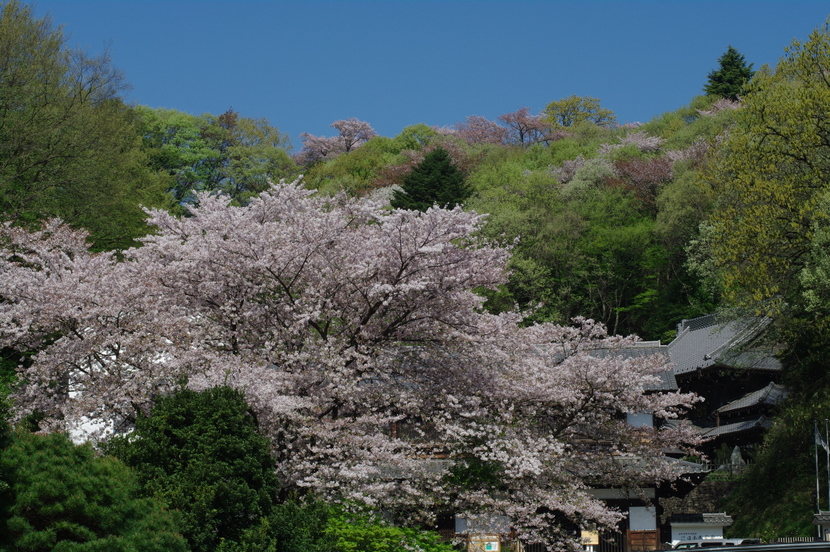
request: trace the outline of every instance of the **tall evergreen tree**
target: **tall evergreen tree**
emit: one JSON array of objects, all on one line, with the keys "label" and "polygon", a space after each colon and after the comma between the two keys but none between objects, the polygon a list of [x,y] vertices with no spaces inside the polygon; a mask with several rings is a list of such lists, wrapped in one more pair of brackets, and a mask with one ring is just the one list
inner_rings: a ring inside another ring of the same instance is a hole
[{"label": "tall evergreen tree", "polygon": [[226,387],[218,387],[199,393],[187,389],[159,400],[148,417],[138,418],[133,437],[114,439],[108,450],[134,469],[146,494],[158,498],[181,512],[181,529],[194,552],[215,550],[223,541],[239,542],[247,530],[254,528],[262,517],[270,512],[275,502],[279,486],[268,440],[259,434],[257,423],[241,393]]},{"label": "tall evergreen tree", "polygon": [[421,163],[416,166],[412,172],[403,179],[403,190],[395,192],[391,203],[392,207],[413,210],[425,211],[434,205],[441,207],[452,208],[468,199],[472,193],[472,189],[465,183],[463,174],[453,162],[448,152],[439,147],[427,154]]},{"label": "tall evergreen tree", "polygon": [[709,73],[707,83],[704,87],[704,91],[707,95],[736,100],[754,74],[751,64],[747,64],[743,55],[730,45],[727,50],[718,60],[719,68]]}]

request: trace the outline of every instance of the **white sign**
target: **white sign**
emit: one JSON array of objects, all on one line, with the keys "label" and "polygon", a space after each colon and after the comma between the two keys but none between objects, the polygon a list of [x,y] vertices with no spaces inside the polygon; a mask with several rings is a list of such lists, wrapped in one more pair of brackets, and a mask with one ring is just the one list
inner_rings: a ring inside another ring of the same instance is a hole
[{"label": "white sign", "polygon": [[633,506],[629,508],[629,528],[633,531],[652,531],[657,529],[656,512],[654,508],[645,506],[637,507]]},{"label": "white sign", "polygon": [[723,526],[712,526],[676,524],[672,524],[672,543],[694,540],[698,540],[710,538],[723,538]]}]

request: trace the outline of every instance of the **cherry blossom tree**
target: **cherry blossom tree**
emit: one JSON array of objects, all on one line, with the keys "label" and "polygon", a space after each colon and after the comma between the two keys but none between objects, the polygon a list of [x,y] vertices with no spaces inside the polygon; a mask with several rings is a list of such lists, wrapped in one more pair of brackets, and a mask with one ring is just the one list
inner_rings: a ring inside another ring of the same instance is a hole
[{"label": "cherry blossom tree", "polygon": [[465,121],[455,125],[455,135],[464,139],[470,144],[479,144],[483,143],[500,144],[504,144],[507,139],[508,130],[502,126],[481,116],[473,115],[467,117]]},{"label": "cherry blossom tree", "polygon": [[542,117],[530,114],[528,107],[521,107],[517,111],[501,115],[497,118],[506,126],[508,134],[508,141],[522,146],[527,146],[537,142],[549,140],[553,138],[550,134],[550,125],[544,121]]},{"label": "cherry blossom tree", "polygon": [[374,137],[376,133],[369,123],[354,118],[350,118],[345,120],[340,120],[333,122],[330,126],[338,130],[339,134],[339,139],[342,144],[343,151],[347,153]]},{"label": "cherry blossom tree", "polygon": [[323,159],[329,159],[351,151],[377,135],[374,129],[366,122],[353,118],[348,119],[335,121],[330,126],[340,131],[338,136],[330,137],[315,136],[307,133],[302,133],[301,138],[303,145],[302,149],[296,154],[295,159],[298,163],[306,165],[311,164]]},{"label": "cherry blossom tree", "polygon": [[672,167],[674,162],[668,157],[654,157],[645,159],[633,157],[615,160],[614,165],[615,176],[608,179],[608,183],[613,186],[619,186],[632,192],[641,206],[647,211],[656,213],[656,203],[660,190],[671,181],[673,174]]},{"label": "cherry blossom tree", "polygon": [[317,136],[306,133],[301,133],[300,137],[303,144],[302,149],[293,156],[297,163],[303,165],[309,165],[326,158],[333,157],[342,153],[338,139],[338,137],[329,137]]},{"label": "cherry blossom tree", "polygon": [[438,511],[507,515],[527,539],[549,541],[568,538],[560,523],[614,525],[622,515],[588,494],[589,483],[635,486],[676,477],[675,469],[660,451],[696,444],[695,434],[683,424],[651,428],[628,426],[620,413],[649,412],[661,419],[675,419],[695,398],[681,393],[649,392],[667,366],[662,356],[628,354],[637,339],[608,336],[601,325],[578,319],[573,326],[522,325],[522,313],[487,315],[475,290],[503,284],[509,250],[477,238],[485,217],[459,209],[395,210],[372,200],[316,197],[296,183],[276,185],[243,207],[229,206],[226,198],[203,195],[189,217],[179,219],[163,211],[151,211],[149,221],[159,230],[119,258],[86,251],[85,236],[54,221],[35,234],[7,225],[0,231],[0,275],[4,283],[0,314],[0,347],[40,351],[19,368],[23,385],[15,397],[16,416],[41,411],[43,430],[128,424],[156,398],[183,386],[197,391],[225,384],[243,391],[272,442],[278,476],[285,486],[312,489],[320,498],[378,505],[410,522],[426,521]]}]

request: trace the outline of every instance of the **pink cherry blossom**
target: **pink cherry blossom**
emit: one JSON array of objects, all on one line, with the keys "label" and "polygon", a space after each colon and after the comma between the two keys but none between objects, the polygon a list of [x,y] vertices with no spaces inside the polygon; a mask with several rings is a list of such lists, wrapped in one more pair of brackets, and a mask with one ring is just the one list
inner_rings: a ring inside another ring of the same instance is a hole
[{"label": "pink cherry blossom", "polygon": [[[591,484],[637,487],[679,475],[662,451],[696,445],[698,437],[684,424],[638,429],[625,424],[625,413],[649,412],[663,420],[676,419],[696,398],[683,393],[653,391],[667,360],[660,355],[628,355],[637,339],[608,336],[604,327],[589,320],[576,320],[573,326],[523,325],[521,313],[487,314],[475,290],[504,284],[509,250],[477,238],[486,217],[459,209],[392,210],[372,200],[317,197],[296,182],[276,185],[246,206],[230,206],[226,197],[202,195],[188,217],[177,218],[164,211],[148,212],[156,231],[122,256],[87,252],[84,234],[53,221],[34,234],[6,224],[0,230],[0,274],[4,283],[0,311],[0,346],[39,352],[19,367],[23,385],[14,397],[16,416],[42,411],[45,430],[60,430],[90,420],[125,428],[159,396],[182,386],[198,389],[227,384],[244,391],[273,447],[276,469],[285,485],[311,488],[324,499],[358,501],[380,506],[413,522],[428,520],[438,509],[509,516],[523,536],[550,541],[563,537],[550,524],[560,517],[612,526],[622,515],[587,493]],[[497,479],[463,486],[448,474],[474,461],[494,468]]]}]

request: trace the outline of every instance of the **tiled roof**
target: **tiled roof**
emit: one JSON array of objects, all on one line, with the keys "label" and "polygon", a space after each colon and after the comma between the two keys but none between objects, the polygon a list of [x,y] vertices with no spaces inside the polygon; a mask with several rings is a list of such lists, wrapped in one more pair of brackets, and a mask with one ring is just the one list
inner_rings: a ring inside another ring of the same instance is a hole
[{"label": "tiled roof", "polygon": [[769,352],[755,349],[741,349],[761,334],[769,323],[769,319],[736,320],[721,322],[713,315],[707,315],[695,319],[683,320],[678,326],[677,336],[667,347],[668,354],[674,366],[674,374],[678,375],[715,365],[722,365],[755,369],[779,371],[782,366]]},{"label": "tiled roof", "polygon": [[830,511],[820,511],[819,513],[815,513],[813,517],[812,523],[815,525],[824,524],[830,523]]},{"label": "tiled roof", "polygon": [[721,525],[729,525],[733,523],[733,518],[729,515],[725,513],[701,513],[697,514],[674,514],[670,516],[669,521],[672,523],[695,523]]},{"label": "tiled roof", "polygon": [[747,431],[758,428],[766,429],[771,426],[771,421],[762,416],[757,419],[729,424],[725,424],[712,428],[704,428],[704,437],[713,437]]},{"label": "tiled roof", "polygon": [[771,381],[766,387],[748,394],[719,408],[714,412],[723,414],[724,413],[732,412],[757,405],[775,405],[779,404],[786,398],[788,391],[783,387]]},{"label": "tiled roof", "polygon": [[[661,345],[659,341],[642,341],[628,347],[622,348],[595,349],[590,351],[590,354],[599,358],[604,358],[610,355],[620,355],[626,358],[633,358],[657,354],[667,355],[667,346]],[[643,387],[647,391],[673,391],[678,389],[678,385],[675,378],[673,371],[670,369],[655,375],[660,379],[653,384]]]}]

